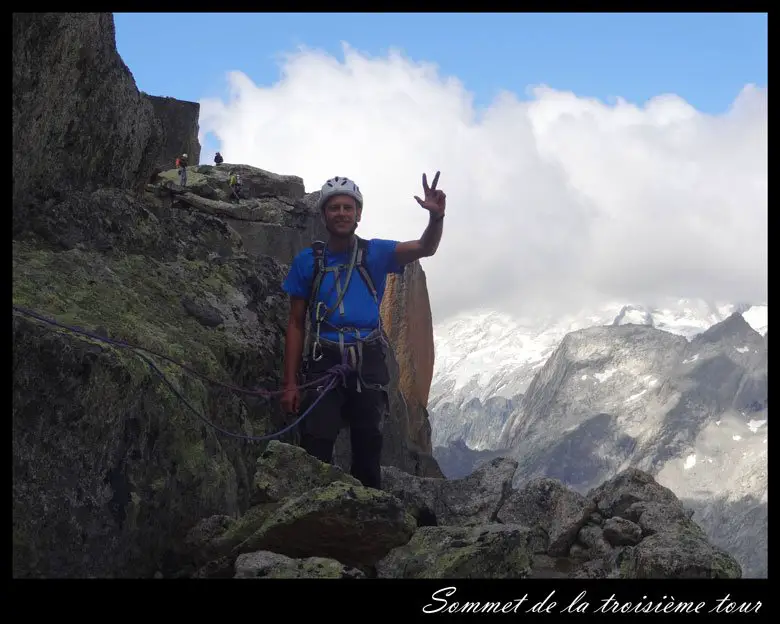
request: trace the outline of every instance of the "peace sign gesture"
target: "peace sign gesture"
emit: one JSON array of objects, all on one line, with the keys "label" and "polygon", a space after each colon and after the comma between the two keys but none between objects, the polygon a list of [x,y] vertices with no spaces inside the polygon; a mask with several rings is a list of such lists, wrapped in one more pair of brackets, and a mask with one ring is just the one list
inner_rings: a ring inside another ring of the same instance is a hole
[{"label": "peace sign gesture", "polygon": [[427,175],[423,172],[422,179],[425,199],[423,200],[415,195],[414,197],[420,205],[420,206],[429,211],[431,215],[438,218],[443,218],[446,206],[446,194],[441,190],[436,189],[439,178],[440,172],[437,171],[430,187],[427,182]]}]

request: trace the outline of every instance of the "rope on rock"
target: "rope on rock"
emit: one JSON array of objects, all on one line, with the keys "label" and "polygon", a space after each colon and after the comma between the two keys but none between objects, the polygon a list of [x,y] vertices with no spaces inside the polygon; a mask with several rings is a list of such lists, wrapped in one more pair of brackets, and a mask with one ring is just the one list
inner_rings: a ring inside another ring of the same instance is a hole
[{"label": "rope on rock", "polygon": [[251,390],[216,381],[178,361],[165,355],[143,347],[136,346],[126,342],[112,339],[50,319],[26,308],[12,304],[13,310],[21,314],[62,329],[69,332],[85,336],[94,340],[132,351],[148,365],[152,372],[158,375],[179,400],[203,422],[224,435],[257,442],[276,438],[291,430],[307,416],[327,392],[333,388],[340,379],[343,383],[351,368],[345,361],[330,368],[320,378],[296,386],[299,390],[316,385],[319,396],[294,422],[283,429],[272,434],[261,436],[254,436],[230,432],[210,421],[193,406],[170,381],[163,372],[144,352],[167,361],[196,376],[214,385],[245,394],[267,398],[283,394],[285,390],[271,391],[259,388]]}]

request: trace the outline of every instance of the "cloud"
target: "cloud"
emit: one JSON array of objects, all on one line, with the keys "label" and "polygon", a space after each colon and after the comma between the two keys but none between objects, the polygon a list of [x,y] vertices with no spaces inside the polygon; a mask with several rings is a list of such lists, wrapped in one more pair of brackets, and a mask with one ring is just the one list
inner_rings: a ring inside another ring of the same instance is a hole
[{"label": "cloud", "polygon": [[421,174],[441,170],[440,186],[448,195],[448,208],[443,239],[437,255],[423,260],[436,321],[476,307],[488,307],[518,315],[567,312],[608,300],[646,303],[672,297],[726,301],[766,301],[767,295],[767,90],[746,85],[728,112],[720,116],[703,115],[676,95],[660,94],[641,108],[619,99],[609,104],[540,86],[530,90],[526,101],[504,92],[486,110],[476,110],[470,92],[455,78],[441,76],[435,65],[413,61],[396,52],[377,59],[366,56],[345,45],[342,60],[309,49],[283,57],[281,79],[271,86],[257,86],[240,71],[228,74],[230,92],[226,100],[201,101],[201,133],[214,133],[226,160],[302,177],[310,193],[332,176],[345,175],[357,181],[367,200],[360,235],[403,240],[420,237],[428,218],[412,197],[421,192]]}]

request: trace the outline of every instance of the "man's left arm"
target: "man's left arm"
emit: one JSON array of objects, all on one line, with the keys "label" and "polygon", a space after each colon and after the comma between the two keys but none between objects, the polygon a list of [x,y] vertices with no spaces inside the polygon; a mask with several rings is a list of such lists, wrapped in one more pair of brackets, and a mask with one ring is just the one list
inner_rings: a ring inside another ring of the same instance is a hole
[{"label": "man's left arm", "polygon": [[436,253],[441,239],[446,206],[446,195],[441,189],[435,189],[441,172],[437,172],[430,187],[428,186],[426,174],[423,174],[423,187],[425,199],[414,196],[418,203],[429,212],[429,222],[420,239],[411,241],[398,242],[395,249],[395,259],[398,265],[402,266],[420,258],[432,256]]},{"label": "man's left arm", "polygon": [[428,224],[420,239],[416,240],[399,242],[396,246],[395,251],[395,258],[398,265],[402,266],[420,258],[434,255],[438,248],[443,232],[443,221],[444,215],[437,217],[431,213]]}]

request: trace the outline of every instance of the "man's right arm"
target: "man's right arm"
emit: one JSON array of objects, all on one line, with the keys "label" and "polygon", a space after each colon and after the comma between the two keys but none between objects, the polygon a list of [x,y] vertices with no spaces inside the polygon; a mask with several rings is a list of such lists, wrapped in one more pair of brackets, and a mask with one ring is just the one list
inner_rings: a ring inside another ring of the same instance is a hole
[{"label": "man's right arm", "polygon": [[305,319],[307,304],[306,299],[295,296],[290,296],[290,309],[286,333],[285,350],[285,359],[283,379],[283,387],[288,388],[297,385],[297,374],[300,368],[305,331]]},{"label": "man's right arm", "polygon": [[282,285],[283,290],[289,295],[290,305],[285,344],[285,357],[282,384],[285,389],[293,389],[297,384],[302,355],[305,332],[309,285],[312,270],[310,256],[305,250],[297,255],[292,262],[287,276]]}]

